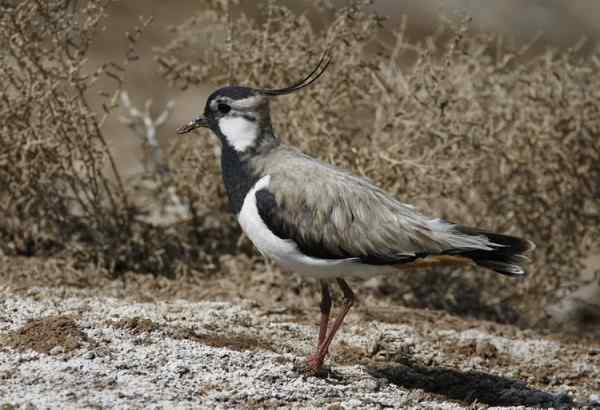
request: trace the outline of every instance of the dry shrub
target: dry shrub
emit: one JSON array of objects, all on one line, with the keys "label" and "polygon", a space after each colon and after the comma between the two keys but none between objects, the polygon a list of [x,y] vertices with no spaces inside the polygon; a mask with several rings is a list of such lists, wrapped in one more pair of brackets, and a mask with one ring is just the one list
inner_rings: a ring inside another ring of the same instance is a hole
[{"label": "dry shrub", "polygon": [[[125,193],[121,184],[113,184],[102,172],[110,157],[97,115],[89,108],[85,94],[90,85],[101,75],[108,72],[108,67],[100,67],[96,72],[85,74],[85,55],[90,45],[90,40],[102,17],[103,2],[91,2],[75,16],[70,1],[56,1],[44,2],[28,1],[13,4],[3,2],[0,20],[0,30],[3,58],[0,65],[2,81],[1,142],[3,149],[0,166],[0,182],[4,188],[2,205],[3,211],[2,232],[9,240],[2,245],[11,244],[16,253],[29,254],[45,249],[52,250],[60,248],[63,241],[67,242],[72,235],[97,237],[99,228],[106,229],[128,218],[124,210]],[[76,17],[79,24],[71,24]]]},{"label": "dry shrub", "polygon": [[[123,181],[111,155],[107,137],[102,130],[104,119],[117,107],[123,86],[121,77],[129,61],[136,58],[133,48],[147,21],[127,34],[130,44],[125,61],[119,64],[108,62],[98,67],[89,67],[87,55],[94,36],[101,26],[108,0],[94,0],[82,3],[69,0],[28,0],[20,2],[3,2],[0,6],[0,25],[1,53],[0,68],[2,108],[0,112],[0,184],[3,188],[1,194],[0,250],[6,254],[73,257],[83,265],[92,264],[106,268],[115,274],[129,270],[173,275],[190,267],[202,270],[216,268],[215,261],[228,242],[216,240],[204,222],[192,225],[158,226],[147,221],[144,213],[146,209],[138,203],[139,181]],[[101,114],[90,109],[89,94],[99,91],[93,87],[106,78],[116,86],[106,97]],[[157,174],[151,177],[157,199],[172,192],[170,179]]]},{"label": "dry shrub", "polygon": [[[207,7],[174,30],[174,40],[158,51],[157,60],[167,80],[182,88],[208,82],[221,86],[228,83],[273,87],[289,85],[309,71],[322,51],[330,47],[335,61],[322,81],[303,92],[279,99],[272,104],[276,129],[284,141],[299,146],[306,152],[370,178],[402,200],[450,220],[529,238],[537,244],[528,280],[519,281],[480,271],[453,271],[441,276],[433,272],[386,279],[380,290],[393,289],[411,303],[421,306],[442,307],[506,321],[515,321],[519,317],[509,305],[528,312],[529,319],[539,318],[546,303],[579,277],[582,257],[599,244],[600,208],[600,90],[598,54],[577,58],[577,49],[524,57],[528,50],[514,48],[493,37],[469,34],[466,22],[442,23],[438,34],[420,44],[407,44],[400,29],[391,45],[379,42],[380,18],[365,11],[367,2],[358,2],[336,13],[315,0],[313,7],[321,12],[321,20],[333,22],[324,29],[315,29],[305,15],[298,15],[272,1],[264,4],[264,22],[240,15],[230,24],[225,1],[206,1]],[[199,196],[212,184],[221,186],[218,168],[204,164],[198,172],[204,180]],[[205,145],[206,139],[187,141],[187,146]],[[203,101],[198,101],[198,112],[203,111]]]}]

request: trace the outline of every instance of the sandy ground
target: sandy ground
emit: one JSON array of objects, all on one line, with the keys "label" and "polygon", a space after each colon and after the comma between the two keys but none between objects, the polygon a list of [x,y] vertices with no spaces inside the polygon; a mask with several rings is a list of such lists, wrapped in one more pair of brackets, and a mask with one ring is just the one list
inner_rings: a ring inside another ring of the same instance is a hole
[{"label": "sandy ground", "polygon": [[[68,274],[62,284],[43,281],[43,272],[51,262],[31,263],[0,257],[0,409],[85,408],[289,408],[483,408],[505,406],[568,408],[577,407],[600,408],[600,342],[539,334],[489,322],[462,319],[442,312],[409,309],[397,306],[361,304],[351,313],[331,353],[327,373],[318,378],[305,373],[304,360],[316,340],[318,308],[299,309],[293,302],[274,304],[234,296],[245,291],[230,292],[222,280],[179,283],[137,275],[130,281],[104,279],[91,281]],[[168,286],[182,286],[180,293],[164,292]]]}]

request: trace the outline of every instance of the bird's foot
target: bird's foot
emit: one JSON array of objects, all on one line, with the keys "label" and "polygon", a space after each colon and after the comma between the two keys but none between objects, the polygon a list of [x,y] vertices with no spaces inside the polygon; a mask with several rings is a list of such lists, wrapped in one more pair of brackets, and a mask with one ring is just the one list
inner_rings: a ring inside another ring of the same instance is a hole
[{"label": "bird's foot", "polygon": [[310,367],[317,369],[321,368],[323,364],[324,360],[324,356],[319,353],[320,352],[316,352],[311,354],[306,358],[307,365]]},{"label": "bird's foot", "polygon": [[306,360],[306,365],[305,373],[312,376],[321,377],[327,376],[328,372],[323,369],[323,364],[325,359],[326,353],[324,354],[320,352],[316,352],[309,355]]}]

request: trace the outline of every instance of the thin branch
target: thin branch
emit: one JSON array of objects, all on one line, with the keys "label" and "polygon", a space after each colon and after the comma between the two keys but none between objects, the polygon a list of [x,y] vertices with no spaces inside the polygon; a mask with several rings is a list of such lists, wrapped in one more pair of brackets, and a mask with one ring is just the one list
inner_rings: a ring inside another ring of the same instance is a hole
[{"label": "thin branch", "polygon": [[[157,130],[165,124],[173,110],[175,104],[173,100],[169,101],[166,105],[164,109],[157,117],[153,118],[151,114],[152,102],[150,99],[146,100],[143,112],[133,105],[126,90],[120,93],[122,106],[126,110],[124,115],[120,116],[119,120],[130,128],[143,142],[150,153],[150,162],[155,170],[162,174],[168,172],[168,167],[164,161],[161,148],[157,138]],[[144,167],[147,172],[149,170],[148,161],[144,161]]]},{"label": "thin branch", "polygon": [[233,72],[233,31],[232,0],[227,0],[227,35],[226,44],[228,60],[228,80],[230,85],[234,83]]}]

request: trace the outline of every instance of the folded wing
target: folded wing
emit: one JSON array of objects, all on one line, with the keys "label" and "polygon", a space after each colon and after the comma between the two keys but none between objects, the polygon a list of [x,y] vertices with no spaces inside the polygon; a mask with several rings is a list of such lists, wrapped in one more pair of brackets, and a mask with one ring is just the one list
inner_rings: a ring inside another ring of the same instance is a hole
[{"label": "folded wing", "polygon": [[362,263],[373,265],[412,265],[474,262],[504,274],[516,275],[525,273],[521,266],[526,258],[521,254],[531,248],[531,243],[514,237],[467,228],[441,220],[429,218],[413,208],[394,199],[366,179],[357,177],[337,168],[306,156],[295,150],[288,148],[277,152],[277,157],[258,165],[263,167],[262,172],[271,176],[270,185],[256,192],[257,209],[265,224],[280,238],[293,240],[301,251],[310,256],[326,259],[358,258]]}]

